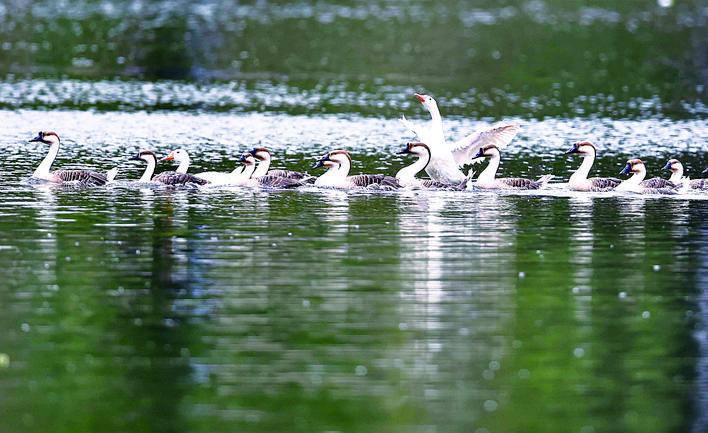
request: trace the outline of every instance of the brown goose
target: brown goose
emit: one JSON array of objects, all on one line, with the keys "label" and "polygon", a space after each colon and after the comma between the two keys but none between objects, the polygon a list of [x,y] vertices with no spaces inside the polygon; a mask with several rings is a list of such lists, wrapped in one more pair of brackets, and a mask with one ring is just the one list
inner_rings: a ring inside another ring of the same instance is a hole
[{"label": "brown goose", "polygon": [[283,177],[291,179],[310,183],[314,182],[315,178],[306,173],[281,169],[277,169],[271,170],[270,167],[272,159],[271,155],[268,149],[264,147],[254,147],[248,152],[255,157],[258,162],[258,165],[253,175],[255,177],[261,177],[266,175],[279,177]]},{"label": "brown goose", "polygon": [[[676,159],[670,159],[663,168],[665,170],[670,170],[672,174],[669,180],[672,183],[677,185],[686,183],[684,177],[683,178],[684,170],[683,165]],[[708,190],[708,179],[692,179],[687,181],[688,189]],[[708,169],[703,172],[704,175],[708,170]]]},{"label": "brown goose", "polygon": [[591,142],[587,141],[575,142],[569,150],[564,153],[569,154],[580,154],[584,156],[582,164],[570,177],[568,184],[570,189],[578,191],[590,191],[597,192],[610,191],[620,184],[622,180],[615,178],[587,178],[596,157],[596,148]]},{"label": "brown goose", "polygon": [[539,189],[546,185],[553,177],[553,175],[546,175],[542,176],[537,180],[522,178],[495,178],[496,173],[500,162],[500,152],[496,145],[488,145],[481,148],[477,154],[477,158],[489,158],[489,164],[479,176],[474,186],[485,189],[513,189],[532,190]]},{"label": "brown goose", "polygon": [[315,180],[315,185],[318,186],[351,189],[356,188],[381,187],[391,189],[397,189],[402,187],[396,178],[381,174],[368,174],[348,176],[351,166],[351,158],[348,152],[344,150],[336,150],[327,153],[311,166],[314,168],[325,166],[329,169]]},{"label": "brown goose", "polygon": [[430,149],[426,144],[419,142],[409,142],[406,146],[399,154],[411,154],[419,157],[414,163],[399,170],[395,177],[399,182],[402,187],[439,189],[462,190],[466,189],[466,182],[462,182],[457,184],[447,184],[443,182],[436,181],[429,179],[419,179],[415,177],[419,172],[425,170],[431,159],[431,153]]},{"label": "brown goose", "polygon": [[646,168],[644,163],[639,159],[629,159],[620,174],[622,175],[630,173],[634,174],[615,188],[616,191],[628,191],[646,194],[675,194],[680,185],[675,184],[665,179],[657,178],[653,178],[648,180],[644,180],[646,173]]},{"label": "brown goose", "polygon": [[49,131],[41,131],[29,142],[39,142],[50,145],[50,149],[43,160],[33,173],[33,178],[39,179],[55,183],[71,183],[83,186],[100,186],[112,181],[118,172],[116,168],[110,170],[105,174],[90,170],[82,169],[72,169],[49,171],[58,153],[60,145],[60,138],[55,132]]},{"label": "brown goose", "polygon": [[181,173],[174,171],[163,172],[153,177],[154,172],[157,164],[157,157],[152,151],[146,150],[142,150],[130,158],[130,160],[141,160],[147,162],[147,166],[143,174],[139,180],[139,182],[153,182],[171,186],[190,185],[204,185],[209,183],[208,181],[186,173]]}]

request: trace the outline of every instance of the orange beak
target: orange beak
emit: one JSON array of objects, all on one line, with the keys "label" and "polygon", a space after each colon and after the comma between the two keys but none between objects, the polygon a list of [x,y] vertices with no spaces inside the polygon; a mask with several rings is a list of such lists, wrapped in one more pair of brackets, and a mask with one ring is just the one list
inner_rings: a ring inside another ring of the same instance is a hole
[{"label": "orange beak", "polygon": [[425,100],[425,96],[420,94],[415,93],[414,96],[420,103],[424,103]]},{"label": "orange beak", "polygon": [[170,160],[174,160],[174,152],[170,152],[167,156],[162,159],[164,161]]}]

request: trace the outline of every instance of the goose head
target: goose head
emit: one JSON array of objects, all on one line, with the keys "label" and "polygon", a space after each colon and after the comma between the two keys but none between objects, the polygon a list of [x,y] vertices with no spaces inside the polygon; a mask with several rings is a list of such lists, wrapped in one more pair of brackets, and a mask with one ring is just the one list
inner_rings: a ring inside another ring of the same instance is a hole
[{"label": "goose head", "polygon": [[60,142],[60,138],[55,132],[51,131],[40,131],[37,136],[28,141],[31,142],[41,142],[45,144],[51,145],[56,144]]},{"label": "goose head", "polygon": [[489,145],[481,147],[475,157],[476,158],[489,158],[495,156],[500,156],[500,152],[497,146],[495,145]]},{"label": "goose head", "polygon": [[429,155],[431,152],[429,147],[425,143],[419,142],[408,142],[406,145],[398,154],[412,154],[421,157]]},{"label": "goose head", "polygon": [[580,142],[575,142],[571,148],[564,153],[567,154],[572,154],[576,153],[584,155],[596,155],[596,148],[591,142],[587,141],[578,141]]},{"label": "goose head", "polygon": [[624,175],[630,173],[634,173],[636,174],[647,171],[644,164],[640,159],[631,159],[627,161],[625,166],[619,174]]},{"label": "goose head", "polygon": [[252,166],[256,164],[256,158],[250,152],[246,152],[241,155],[239,161],[246,167]]},{"label": "goose head", "polygon": [[671,158],[662,168],[662,170],[669,170],[673,173],[675,173],[679,171],[683,172],[683,167],[681,163],[681,162],[674,158]]},{"label": "goose head", "polygon": [[172,151],[165,157],[161,159],[164,161],[169,161],[173,160],[178,162],[189,161],[189,156],[186,150],[182,149],[177,149]]},{"label": "goose head", "polygon": [[254,156],[256,160],[260,161],[264,161],[265,160],[270,159],[271,155],[268,149],[264,147],[254,147],[248,151],[250,154]]},{"label": "goose head", "polygon": [[156,162],[157,161],[157,157],[154,152],[153,152],[149,150],[140,150],[139,152],[129,158],[129,160],[133,160],[140,161],[140,160],[148,162],[152,160]]},{"label": "goose head", "polygon": [[345,164],[351,164],[351,158],[348,152],[344,150],[336,150],[327,153],[316,162],[313,164],[312,168],[316,168],[324,166],[329,168],[330,167],[339,167]]},{"label": "goose head", "polygon": [[428,111],[432,113],[438,110],[437,104],[434,98],[428,95],[415,93],[414,96],[425,108]]}]

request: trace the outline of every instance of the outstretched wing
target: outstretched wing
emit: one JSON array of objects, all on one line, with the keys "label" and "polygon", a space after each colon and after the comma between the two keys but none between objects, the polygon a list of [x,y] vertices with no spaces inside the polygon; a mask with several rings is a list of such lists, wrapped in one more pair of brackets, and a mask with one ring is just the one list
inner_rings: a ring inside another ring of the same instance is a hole
[{"label": "outstretched wing", "polygon": [[480,148],[487,145],[494,145],[501,149],[505,147],[511,142],[518,132],[521,127],[515,123],[505,123],[496,125],[475,132],[452,144],[450,148],[457,164],[462,165],[472,163]]}]

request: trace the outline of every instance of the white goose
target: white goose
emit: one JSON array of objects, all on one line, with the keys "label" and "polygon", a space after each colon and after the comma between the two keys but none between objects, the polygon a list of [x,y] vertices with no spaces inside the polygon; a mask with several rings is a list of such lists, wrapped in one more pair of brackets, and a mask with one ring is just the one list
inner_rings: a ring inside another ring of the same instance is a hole
[{"label": "white goose", "polygon": [[393,177],[380,174],[367,174],[350,176],[348,175],[351,168],[351,157],[347,151],[343,150],[336,150],[327,153],[314,164],[311,168],[316,168],[324,166],[329,169],[315,180],[315,186],[350,189],[361,188],[365,188],[374,186],[392,189],[396,189],[401,187],[397,179]]},{"label": "white goose", "polygon": [[151,182],[174,186],[191,184],[194,185],[203,185],[209,183],[207,180],[201,179],[189,174],[173,171],[163,172],[153,177],[154,172],[157,164],[157,157],[152,151],[146,150],[140,150],[137,154],[130,157],[130,160],[141,160],[147,163],[146,169],[138,182],[148,183]]},{"label": "white goose", "polygon": [[[687,184],[689,189],[708,190],[708,179],[690,179],[684,178],[684,168],[680,161],[671,158],[663,168],[665,170],[670,170],[672,174],[669,181],[674,184]],[[703,174],[708,173],[708,169],[703,171]]]},{"label": "white goose", "polygon": [[117,168],[113,168],[105,174],[90,170],[82,169],[71,169],[50,171],[52,165],[58,153],[60,145],[60,138],[55,132],[49,131],[41,131],[29,142],[39,142],[50,145],[49,151],[43,160],[33,173],[32,178],[39,179],[55,183],[71,183],[83,186],[100,186],[112,181],[115,177],[117,173]]},{"label": "white goose", "polygon": [[419,179],[415,177],[419,172],[425,170],[431,159],[431,150],[426,144],[419,142],[409,142],[403,150],[398,154],[411,154],[419,157],[414,163],[399,170],[395,176],[398,180],[401,186],[411,188],[426,188],[464,190],[467,184],[463,182],[455,185],[447,184],[429,179]]},{"label": "white goose", "polygon": [[644,163],[639,159],[629,159],[620,174],[622,175],[630,173],[634,174],[615,188],[616,191],[627,191],[648,194],[652,193],[659,194],[675,194],[679,186],[667,180],[659,178],[655,178],[648,180],[643,180],[646,176],[646,168]]},{"label": "white goose", "polygon": [[588,175],[593,165],[596,155],[596,148],[591,142],[586,141],[575,142],[569,150],[564,153],[569,154],[579,154],[583,155],[583,161],[581,165],[570,177],[568,184],[571,190],[580,191],[590,191],[597,192],[610,191],[620,184],[622,180],[615,178],[588,178]]},{"label": "white goose", "polygon": [[495,178],[500,162],[500,150],[494,145],[488,145],[481,148],[476,156],[478,158],[490,158],[489,163],[485,170],[480,173],[476,183],[472,184],[476,187],[484,189],[514,189],[531,190],[539,189],[546,185],[554,176],[552,175],[546,175],[542,176],[537,180],[522,178]]},{"label": "white goose", "polygon": [[401,123],[417,135],[420,141],[428,144],[432,153],[430,162],[425,169],[432,179],[448,184],[459,184],[468,178],[462,172],[459,167],[466,164],[472,163],[478,150],[485,145],[494,145],[501,149],[510,143],[519,131],[519,125],[515,123],[502,123],[478,130],[456,142],[447,143],[445,139],[442,120],[436,101],[429,95],[415,94],[415,97],[431,115],[430,125],[426,127],[415,126],[402,115]]}]

